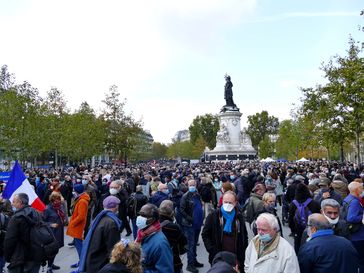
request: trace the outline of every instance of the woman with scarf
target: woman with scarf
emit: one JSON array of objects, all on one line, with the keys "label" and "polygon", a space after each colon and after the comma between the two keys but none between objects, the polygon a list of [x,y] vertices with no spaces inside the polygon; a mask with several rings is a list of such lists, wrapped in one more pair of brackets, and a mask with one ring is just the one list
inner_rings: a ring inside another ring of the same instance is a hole
[{"label": "woman with scarf", "polygon": [[238,203],[236,194],[232,191],[228,191],[224,193],[221,208],[214,211],[207,217],[202,233],[202,237],[204,242],[205,247],[209,254],[209,261],[211,265],[216,254],[221,251],[227,251],[236,254],[239,266],[239,271],[244,272],[244,262],[245,250],[248,244],[248,237],[243,216],[236,207]]},{"label": "woman with scarf", "polygon": [[[65,209],[62,204],[63,199],[60,193],[53,191],[49,197],[49,203],[44,211],[42,216],[44,221],[48,223],[51,228],[54,235],[58,242],[60,248],[64,246],[64,225],[66,222],[66,218]],[[61,268],[53,263],[55,258],[48,260],[48,266],[47,273],[51,273],[55,270],[57,270]]]}]

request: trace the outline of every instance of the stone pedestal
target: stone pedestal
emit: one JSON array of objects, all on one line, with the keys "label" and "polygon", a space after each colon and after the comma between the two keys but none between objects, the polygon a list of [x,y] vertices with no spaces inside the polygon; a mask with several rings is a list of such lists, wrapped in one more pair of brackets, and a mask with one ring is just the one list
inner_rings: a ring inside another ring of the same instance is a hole
[{"label": "stone pedestal", "polygon": [[238,109],[238,111],[228,111],[222,112],[217,116],[219,117],[220,129],[217,134],[216,139],[216,147],[211,151],[206,151],[206,160],[213,161],[223,161],[230,160],[228,161],[243,160],[252,160],[256,158],[256,150],[252,147],[250,138],[245,132],[245,130],[241,131],[240,120],[242,115]]}]

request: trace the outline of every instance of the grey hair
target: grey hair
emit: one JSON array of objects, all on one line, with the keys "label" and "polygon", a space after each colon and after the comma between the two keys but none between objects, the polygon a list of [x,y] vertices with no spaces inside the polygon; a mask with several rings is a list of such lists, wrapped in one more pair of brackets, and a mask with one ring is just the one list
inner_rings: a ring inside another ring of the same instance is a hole
[{"label": "grey hair", "polygon": [[328,198],[329,199],[324,199],[321,203],[321,209],[324,210],[325,208],[325,207],[329,206],[335,208],[340,208],[340,205],[336,200]]},{"label": "grey hair", "polygon": [[350,193],[352,193],[363,184],[356,182],[354,181],[352,182],[348,185],[348,190],[349,188]]},{"label": "grey hair", "polygon": [[19,199],[22,204],[23,205],[25,205],[23,206],[29,205],[29,198],[27,194],[25,193],[20,193],[16,194],[17,199]]},{"label": "grey hair", "polygon": [[263,219],[267,221],[271,228],[276,230],[277,232],[280,229],[279,226],[277,218],[272,214],[268,213],[261,213],[257,218],[256,222]]},{"label": "grey hair", "polygon": [[308,225],[311,226],[315,227],[317,230],[321,230],[332,229],[332,225],[327,221],[329,220],[324,219],[324,221],[322,221],[316,220],[313,216],[316,214],[313,214],[308,217]]}]

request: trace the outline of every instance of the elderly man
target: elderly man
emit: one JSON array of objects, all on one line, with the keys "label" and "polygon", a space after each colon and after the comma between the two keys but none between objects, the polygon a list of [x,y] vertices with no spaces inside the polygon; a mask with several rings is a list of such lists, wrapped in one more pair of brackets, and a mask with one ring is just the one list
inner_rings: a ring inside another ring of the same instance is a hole
[{"label": "elderly man", "polygon": [[151,196],[149,200],[149,203],[153,204],[158,207],[159,207],[162,202],[162,201],[170,199],[169,198],[169,192],[167,182],[166,184],[160,183],[159,183],[158,187],[158,191]]},{"label": "elderly man", "polygon": [[108,192],[101,196],[101,199],[99,200],[97,212],[98,214],[102,209],[103,200],[109,196],[113,196],[117,197],[120,201],[119,207],[118,210],[118,216],[121,221],[122,221],[123,225],[121,232],[122,232],[125,227],[126,231],[127,231],[126,236],[130,236],[132,233],[132,231],[130,227],[129,222],[127,219],[127,206],[126,204],[128,195],[125,189],[122,188],[122,182],[119,180],[115,180],[110,183]]},{"label": "elderly man", "polygon": [[141,244],[143,254],[143,258],[142,262],[144,270],[144,272],[152,272],[159,273],[174,272],[173,257],[171,248],[169,243],[167,239],[161,230],[161,226],[159,220],[159,213],[158,208],[154,205],[148,203],[142,207],[137,218],[138,233],[137,237],[136,242]]},{"label": "elderly man", "polygon": [[83,245],[81,256],[79,270],[75,272],[85,272],[89,273],[98,272],[102,267],[108,263],[111,252],[114,246],[120,239],[120,232],[122,224],[121,220],[117,216],[118,208],[120,201],[116,196],[109,196],[103,200],[103,206],[104,210],[98,214],[94,220]]},{"label": "elderly man", "polygon": [[243,271],[245,250],[248,244],[248,238],[245,223],[243,216],[237,208],[238,202],[236,194],[231,191],[229,191],[223,194],[223,205],[218,209],[209,214],[207,218],[202,232],[202,236],[206,249],[209,253],[209,261],[211,265],[214,258],[217,253],[221,251],[227,251],[236,254],[240,270]]},{"label": "elderly man", "polygon": [[264,209],[264,202],[262,201],[262,197],[266,191],[266,188],[264,184],[258,183],[254,186],[253,191],[253,193],[251,193],[250,197],[247,202],[248,202],[246,206],[245,213],[246,221],[250,224],[254,221],[256,214]]},{"label": "elderly man", "polygon": [[182,226],[184,230],[188,243],[187,259],[188,263],[186,270],[195,273],[199,270],[195,267],[203,267],[203,264],[199,263],[196,258],[196,248],[200,233],[203,222],[203,217],[202,202],[200,196],[196,190],[196,180],[188,180],[188,191],[182,196],[180,206],[180,210],[182,217]]},{"label": "elderly man", "polygon": [[164,200],[161,204],[159,208],[160,219],[162,231],[168,240],[168,241],[173,252],[174,273],[178,273],[182,272],[183,265],[181,260],[180,255],[185,253],[185,245],[187,244],[187,240],[182,230],[178,224],[174,223],[174,206],[172,200]]},{"label": "elderly man", "polygon": [[258,235],[252,239],[246,251],[244,269],[246,273],[269,272],[296,273],[300,272],[297,258],[293,248],[284,238],[280,237],[278,231],[279,227],[277,219],[274,215],[268,213],[264,213],[259,215],[256,221]]},{"label": "elderly man", "polygon": [[363,216],[363,208],[360,202],[360,199],[363,193],[363,187],[362,183],[355,182],[351,182],[348,186],[350,193],[343,201],[343,211],[347,211],[346,220],[349,225],[349,230],[351,234],[351,241],[358,253],[360,258],[360,272],[363,273],[364,271],[364,225],[362,224]]},{"label": "elderly man", "polygon": [[[342,219],[340,219],[340,205],[336,200],[332,199],[326,199],[321,202],[321,214],[327,219],[330,224],[332,229],[334,230],[334,234],[338,236],[340,236],[349,239],[350,235],[349,231],[347,227],[346,221]],[[308,237],[307,232],[308,227],[304,232],[302,236],[301,245],[302,245],[306,242]]]},{"label": "elderly man", "polygon": [[344,238],[334,235],[331,225],[324,215],[320,214],[311,214],[308,219],[308,234],[310,239],[306,244],[302,246],[299,252],[298,257],[301,273],[321,273],[332,272],[339,273],[358,272],[359,264],[359,260],[357,252],[350,242]]}]

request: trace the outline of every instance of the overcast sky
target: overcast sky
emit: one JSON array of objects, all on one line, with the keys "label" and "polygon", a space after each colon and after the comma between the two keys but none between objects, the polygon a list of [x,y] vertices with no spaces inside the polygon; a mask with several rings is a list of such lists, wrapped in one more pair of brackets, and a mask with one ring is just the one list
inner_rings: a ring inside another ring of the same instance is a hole
[{"label": "overcast sky", "polygon": [[39,89],[42,96],[53,86],[62,90],[71,109],[77,109],[82,101],[86,101],[97,111],[102,107],[101,101],[111,85],[117,85],[122,97],[127,99],[127,111],[132,112],[136,119],[142,119],[145,129],[150,130],[156,142],[169,143],[177,130],[187,129],[195,116],[207,113],[217,113],[225,103],[223,96],[226,72],[230,75],[233,83],[234,100],[242,113],[242,128],[246,125],[247,116],[265,110],[282,120],[289,118],[293,103],[298,103],[301,95],[299,87],[310,87],[324,81],[320,69],[321,63],[337,53],[343,55],[348,47],[348,38],[351,33],[356,40],[364,41],[364,33],[358,31],[358,25],[364,25],[364,18],[359,16],[363,1],[347,0],[310,0],[302,1],[280,0],[151,0],[127,1],[118,0],[92,1],[62,1],[0,0],[0,24],[1,28],[0,65],[6,64],[15,75],[18,83],[26,80]]}]

